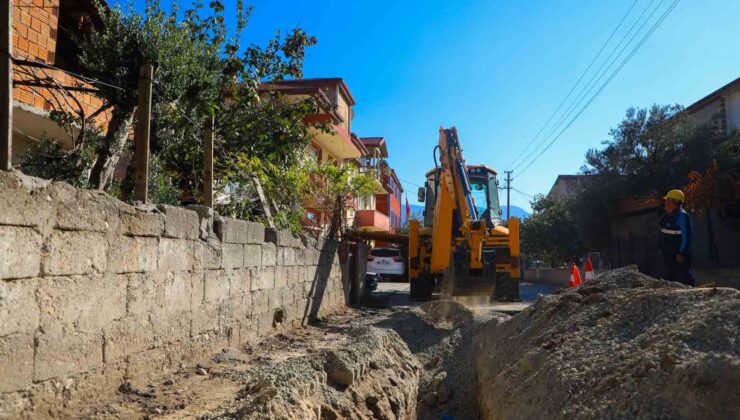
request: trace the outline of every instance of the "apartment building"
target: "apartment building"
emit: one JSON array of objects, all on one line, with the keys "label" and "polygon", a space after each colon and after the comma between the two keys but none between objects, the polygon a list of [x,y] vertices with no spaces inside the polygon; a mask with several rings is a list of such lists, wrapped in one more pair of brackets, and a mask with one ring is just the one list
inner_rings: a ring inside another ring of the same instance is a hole
[{"label": "apartment building", "polygon": [[[330,132],[314,128],[309,128],[309,134],[313,137],[308,149],[309,154],[318,162],[329,162],[339,165],[353,165],[360,171],[362,166],[360,159],[369,152],[359,139],[352,132],[353,107],[356,102],[344,80],[340,78],[313,78],[307,79],[276,81],[262,84],[260,89],[263,93],[278,92],[296,100],[312,98],[318,102],[321,110],[318,114],[306,116],[304,120],[309,126],[321,123],[330,125]],[[303,224],[308,227],[321,228],[327,226],[331,216],[320,210],[310,201],[305,203],[307,210],[307,217]],[[359,196],[353,206],[347,210],[345,217],[346,222],[350,225],[354,224],[356,208],[372,205],[369,198]]]},{"label": "apartment building", "polygon": [[375,204],[372,209],[364,210],[362,218],[359,219],[358,227],[360,230],[383,231],[392,233],[398,228],[402,226],[401,207],[403,189],[395,172],[387,162],[388,154],[386,139],[382,137],[365,137],[360,139],[369,151],[368,156],[365,160],[368,167],[372,167],[379,177],[383,190],[375,194]]},{"label": "apartment building", "polygon": [[321,112],[306,117],[305,122],[309,124],[324,123],[330,123],[332,132],[328,133],[317,129],[310,130],[313,140],[309,152],[320,162],[329,161],[337,163],[341,163],[348,159],[359,159],[363,154],[362,145],[352,137],[352,120],[354,116],[353,106],[356,102],[345,82],[340,78],[315,78],[311,79],[288,80],[265,83],[261,85],[261,91],[266,92],[275,91],[297,99],[314,98],[322,108]]}]

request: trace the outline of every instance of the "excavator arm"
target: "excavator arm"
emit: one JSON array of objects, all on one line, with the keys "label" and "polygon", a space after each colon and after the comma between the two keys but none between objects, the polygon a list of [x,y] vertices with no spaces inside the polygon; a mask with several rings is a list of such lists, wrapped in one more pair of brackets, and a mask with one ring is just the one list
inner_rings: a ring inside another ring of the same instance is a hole
[{"label": "excavator arm", "polygon": [[440,164],[439,171],[439,192],[435,206],[432,241],[434,245],[431,262],[431,271],[437,273],[448,270],[453,250],[452,227],[454,210],[458,210],[461,221],[460,230],[464,237],[460,251],[464,251],[467,255],[467,263],[470,268],[483,269],[483,247],[487,233],[487,226],[479,217],[473,196],[469,179],[456,128],[447,129],[440,128],[439,147]]}]

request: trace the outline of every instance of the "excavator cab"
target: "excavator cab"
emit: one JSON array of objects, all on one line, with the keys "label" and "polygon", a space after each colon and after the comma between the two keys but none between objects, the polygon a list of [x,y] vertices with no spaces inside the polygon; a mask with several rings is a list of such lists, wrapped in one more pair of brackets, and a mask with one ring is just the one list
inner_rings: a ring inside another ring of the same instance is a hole
[{"label": "excavator cab", "polygon": [[[467,170],[468,176],[471,187],[471,192],[479,218],[484,221],[489,228],[503,225],[502,212],[499,202],[497,172],[484,165],[468,165]],[[424,215],[424,226],[432,226],[433,222],[435,201],[438,190],[439,169],[431,169],[426,175],[425,187],[419,187],[418,201],[423,202],[425,206]],[[460,223],[458,214],[457,223],[453,228],[459,233]]]}]

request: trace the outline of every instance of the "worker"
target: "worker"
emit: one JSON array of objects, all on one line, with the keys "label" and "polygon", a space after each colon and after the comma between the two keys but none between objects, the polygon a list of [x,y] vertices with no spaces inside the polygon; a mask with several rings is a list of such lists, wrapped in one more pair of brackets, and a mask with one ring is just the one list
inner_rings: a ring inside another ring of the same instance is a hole
[{"label": "worker", "polygon": [[666,269],[665,278],[670,281],[679,282],[691,286],[695,286],[691,265],[693,233],[691,218],[683,208],[685,197],[681,190],[671,190],[663,197],[666,213],[660,218],[660,241],[661,251]]}]

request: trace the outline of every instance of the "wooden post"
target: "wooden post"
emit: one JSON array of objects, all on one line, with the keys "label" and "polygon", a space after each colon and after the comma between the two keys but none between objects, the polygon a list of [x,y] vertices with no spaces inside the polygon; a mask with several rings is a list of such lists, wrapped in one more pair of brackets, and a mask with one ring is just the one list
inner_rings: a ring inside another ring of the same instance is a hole
[{"label": "wooden post", "polygon": [[203,165],[203,205],[213,208],[213,141],[214,117],[212,116],[207,119],[203,135],[203,148],[204,152]]},{"label": "wooden post", "polygon": [[146,203],[148,198],[148,172],[150,137],[152,90],[154,66],[150,64],[143,64],[140,69],[139,91],[137,113],[137,123],[135,132],[134,181],[134,199]]},{"label": "wooden post", "polygon": [[0,67],[0,82],[3,86],[0,96],[0,170],[4,170],[8,171],[12,169],[13,104],[12,83],[13,76],[12,61],[12,54],[13,50],[12,39],[12,0],[0,0],[0,21],[2,21],[0,45],[1,62]]},{"label": "wooden post", "polygon": [[270,208],[265,196],[262,188],[261,183],[257,177],[253,175],[252,180],[255,186],[263,211],[268,223],[268,227],[275,228],[275,225],[272,216]]}]

